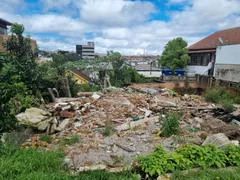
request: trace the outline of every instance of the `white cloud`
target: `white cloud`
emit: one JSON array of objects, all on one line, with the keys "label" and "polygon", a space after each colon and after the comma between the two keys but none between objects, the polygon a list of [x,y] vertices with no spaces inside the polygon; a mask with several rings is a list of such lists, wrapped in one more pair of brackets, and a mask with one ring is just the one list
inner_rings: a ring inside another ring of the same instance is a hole
[{"label": "white cloud", "polygon": [[[28,33],[50,33],[62,36],[70,36],[67,38],[45,38],[34,36],[37,41],[41,49],[53,50],[57,49],[70,50],[75,50],[75,44],[84,44],[89,40],[95,41],[97,52],[105,52],[109,50],[119,51],[123,54],[140,54],[146,52],[146,54],[161,54],[165,45],[168,41],[180,36],[187,40],[190,45],[207,35],[209,32],[232,27],[239,26],[240,22],[240,0],[168,0],[171,4],[181,3],[182,11],[168,11],[170,14],[170,21],[157,20],[147,21],[150,14],[156,12],[156,8],[152,3],[144,1],[105,0],[45,0],[43,4],[45,10],[45,14],[15,15],[6,11],[0,7],[0,16],[10,21],[23,23]],[[64,11],[74,5],[74,9],[78,10],[80,15],[74,18]],[[85,32],[91,32],[95,35],[89,39],[83,36]],[[53,10],[57,8],[60,12],[53,14],[48,11]],[[22,0],[10,0],[14,2],[19,2]]]},{"label": "white cloud", "polygon": [[137,23],[145,21],[149,16],[151,13],[155,13],[156,11],[155,7],[154,6],[151,2],[137,1],[114,0],[113,0],[85,0],[83,4],[83,2],[78,3],[78,7],[80,8],[80,15],[83,20],[89,23],[90,23],[107,26],[121,26],[128,25],[131,23]]},{"label": "white cloud", "polygon": [[61,15],[55,14],[37,14],[25,16],[26,15],[15,15],[7,13],[1,12],[0,13],[0,17],[1,17],[10,21],[20,23],[24,25],[27,32],[38,33],[56,33],[57,35],[81,37],[83,33],[91,29],[91,26],[78,19],[74,19],[68,16]]},{"label": "white cloud", "polygon": [[0,10],[8,12],[12,12],[17,9],[20,10],[24,9],[26,5],[27,4],[23,1],[25,0],[1,0],[0,3]]},{"label": "white cloud", "polygon": [[[210,0],[212,1],[206,0],[192,0],[192,4],[190,6],[186,6],[184,10],[182,11],[174,12],[172,15],[172,20],[169,24],[174,27],[176,31],[182,31],[186,33],[194,33],[208,31],[208,30],[215,29],[228,28],[230,24],[229,22],[235,23],[230,26],[232,27],[237,26],[238,21],[235,21],[236,18],[239,18],[239,15],[234,15],[235,13],[239,13],[240,11],[240,1],[238,0]],[[224,28],[224,24],[226,25]]]}]

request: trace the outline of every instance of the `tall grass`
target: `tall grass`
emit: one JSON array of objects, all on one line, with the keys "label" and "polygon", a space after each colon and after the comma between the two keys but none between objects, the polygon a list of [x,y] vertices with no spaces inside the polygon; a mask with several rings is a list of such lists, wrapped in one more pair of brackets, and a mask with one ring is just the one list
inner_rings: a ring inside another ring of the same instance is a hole
[{"label": "tall grass", "polygon": [[133,180],[138,179],[136,175],[134,175],[130,172],[122,173],[121,174],[109,173],[102,171],[95,171],[83,173],[75,175],[70,174],[64,167],[63,161],[64,155],[62,152],[54,151],[42,151],[34,149],[22,149],[18,147],[13,146],[0,144],[0,180],[96,180],[100,179],[109,180],[126,180],[131,179]]}]

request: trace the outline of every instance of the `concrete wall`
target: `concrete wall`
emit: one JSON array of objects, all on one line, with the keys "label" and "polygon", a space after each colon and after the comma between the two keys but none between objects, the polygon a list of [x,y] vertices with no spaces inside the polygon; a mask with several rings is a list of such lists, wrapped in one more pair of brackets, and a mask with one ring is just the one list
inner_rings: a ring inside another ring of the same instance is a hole
[{"label": "concrete wall", "polygon": [[240,44],[235,45],[221,46],[217,47],[216,58],[216,64],[240,64]]},{"label": "concrete wall", "polygon": [[205,70],[207,70],[207,66],[187,66],[188,74],[188,76],[195,76],[195,74],[206,75],[208,74],[208,71]]},{"label": "concrete wall", "polygon": [[215,71],[214,76],[216,79],[225,80],[223,81],[239,82],[240,80],[240,64],[232,64],[234,65],[226,64],[216,64],[215,67]]},{"label": "concrete wall", "polygon": [[160,77],[162,75],[161,71],[152,71],[150,75],[150,71],[137,71],[138,73],[146,77]]},{"label": "concrete wall", "polygon": [[236,45],[220,46],[217,49],[214,76],[216,79],[225,80],[223,81],[239,82],[240,80],[240,44]]}]

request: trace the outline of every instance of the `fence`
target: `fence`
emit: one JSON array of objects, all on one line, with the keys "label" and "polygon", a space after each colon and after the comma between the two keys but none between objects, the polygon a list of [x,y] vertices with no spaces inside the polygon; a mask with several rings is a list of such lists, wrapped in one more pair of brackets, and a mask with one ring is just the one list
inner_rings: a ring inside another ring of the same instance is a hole
[{"label": "fence", "polygon": [[237,89],[238,83],[234,82],[221,80],[213,78],[212,76],[200,75],[196,75],[196,81],[199,86],[200,87],[206,89],[204,88],[219,87],[230,87],[234,89]]}]

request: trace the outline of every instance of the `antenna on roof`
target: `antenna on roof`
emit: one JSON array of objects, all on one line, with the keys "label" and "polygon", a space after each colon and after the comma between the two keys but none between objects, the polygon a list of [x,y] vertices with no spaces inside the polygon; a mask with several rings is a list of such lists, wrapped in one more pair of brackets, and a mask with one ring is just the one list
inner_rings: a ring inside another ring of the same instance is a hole
[{"label": "antenna on roof", "polygon": [[219,37],[219,40],[222,45],[224,45],[224,43],[221,37]]}]

